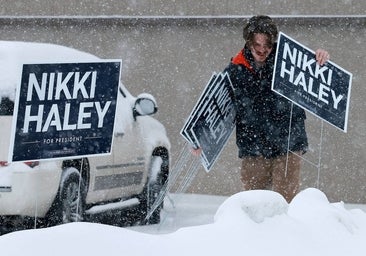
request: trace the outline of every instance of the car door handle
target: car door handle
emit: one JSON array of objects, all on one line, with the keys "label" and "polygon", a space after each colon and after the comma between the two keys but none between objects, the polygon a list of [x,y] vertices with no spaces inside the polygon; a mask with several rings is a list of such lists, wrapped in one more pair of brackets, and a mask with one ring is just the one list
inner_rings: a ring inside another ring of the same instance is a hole
[{"label": "car door handle", "polygon": [[124,133],[115,133],[115,137],[118,137],[116,138],[121,137],[121,139],[124,135]]}]

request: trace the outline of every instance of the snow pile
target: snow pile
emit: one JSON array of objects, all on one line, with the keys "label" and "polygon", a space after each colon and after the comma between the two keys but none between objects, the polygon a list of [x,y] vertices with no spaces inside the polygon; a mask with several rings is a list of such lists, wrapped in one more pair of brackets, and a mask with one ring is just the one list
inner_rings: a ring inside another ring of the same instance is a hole
[{"label": "snow pile", "polygon": [[117,255],[175,255],[235,255],[310,256],[324,256],[365,255],[366,247],[366,213],[360,210],[346,210],[342,203],[330,203],[321,191],[314,189],[307,189],[302,192],[289,204],[277,193],[269,191],[250,191],[238,193],[229,198],[219,207],[213,223],[205,225],[183,228],[173,233],[161,235],[152,235],[115,227],[98,224],[84,223],[74,223],[46,229],[31,230],[12,233],[0,237],[0,248],[1,255],[14,256],[25,256],[29,255],[46,256],[51,252],[53,256],[77,255],[99,256],[104,255],[112,256]]},{"label": "snow pile", "polygon": [[253,190],[245,193],[239,193],[233,196],[226,200],[218,210],[215,217],[215,222],[233,222],[234,226],[238,221],[240,222],[246,219],[252,220],[257,223],[261,223],[267,218],[273,217],[277,215],[286,214],[288,207],[288,205],[285,199],[279,194],[268,191]]}]

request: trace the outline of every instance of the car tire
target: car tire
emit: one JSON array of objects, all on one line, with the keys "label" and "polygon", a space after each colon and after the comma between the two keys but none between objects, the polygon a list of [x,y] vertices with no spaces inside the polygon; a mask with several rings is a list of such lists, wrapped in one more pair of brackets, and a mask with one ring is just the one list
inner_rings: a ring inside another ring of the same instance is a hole
[{"label": "car tire", "polygon": [[[140,223],[141,225],[156,224],[160,223],[160,214],[163,207],[164,200],[162,200],[153,212],[151,212],[152,207],[155,206],[154,204],[157,199],[159,200],[160,196],[164,196],[161,198],[163,199],[165,195],[161,195],[161,192],[167,192],[163,190],[166,179],[163,174],[162,169],[161,156],[153,156],[151,160],[150,166],[150,175],[145,186],[143,191],[139,197],[140,204],[139,204],[137,213],[139,217]],[[151,173],[154,171],[151,171],[152,168],[159,168],[159,172],[156,175],[156,177],[151,177]],[[159,167],[156,166],[157,162],[161,163]]]},{"label": "car tire", "polygon": [[85,205],[85,187],[84,182],[81,178],[79,171],[72,167],[66,169],[62,175],[58,194],[48,218],[51,225],[66,224],[66,223],[82,221],[84,219]]}]

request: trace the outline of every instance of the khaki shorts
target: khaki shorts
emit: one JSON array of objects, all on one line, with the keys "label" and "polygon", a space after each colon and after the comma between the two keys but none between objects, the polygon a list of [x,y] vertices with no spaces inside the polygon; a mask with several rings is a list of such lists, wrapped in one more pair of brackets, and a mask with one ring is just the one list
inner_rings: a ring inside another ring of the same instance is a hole
[{"label": "khaki shorts", "polygon": [[298,192],[300,184],[300,177],[301,159],[298,155],[302,154],[299,152],[295,152],[295,154],[291,152],[287,155],[280,156],[275,158],[267,159],[262,156],[254,157],[244,157],[242,163],[241,176],[241,180],[244,185],[244,190],[265,189],[271,189],[283,195],[289,203]]}]

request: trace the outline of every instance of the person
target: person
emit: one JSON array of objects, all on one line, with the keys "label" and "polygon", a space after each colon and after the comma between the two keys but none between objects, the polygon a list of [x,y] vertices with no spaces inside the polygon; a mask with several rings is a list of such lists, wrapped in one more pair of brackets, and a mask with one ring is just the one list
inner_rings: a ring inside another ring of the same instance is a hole
[{"label": "person", "polygon": [[[276,49],[276,42],[278,34],[277,26],[269,16],[258,15],[249,19],[243,30],[243,37],[245,41],[244,47],[231,61],[224,71],[228,73],[234,89],[236,112],[236,142],[242,163],[241,170],[241,180],[245,190],[264,189],[270,189],[280,193],[289,203],[299,190],[300,184],[301,155],[305,153],[308,146],[307,135],[305,129],[305,111],[271,90],[272,79]],[[317,63],[323,66],[329,59],[329,54],[326,50],[318,49],[315,54]],[[200,155],[200,149],[193,151],[194,155]]]}]

